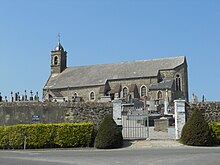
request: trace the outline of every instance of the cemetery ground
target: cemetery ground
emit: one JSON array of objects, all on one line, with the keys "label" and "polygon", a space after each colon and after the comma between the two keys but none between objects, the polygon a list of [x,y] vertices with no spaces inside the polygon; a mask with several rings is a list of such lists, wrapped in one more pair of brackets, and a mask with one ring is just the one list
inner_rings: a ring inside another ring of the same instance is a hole
[{"label": "cemetery ground", "polygon": [[[119,149],[104,150],[96,149],[84,149],[58,149],[36,150],[0,150],[0,164],[9,165],[42,165],[40,164],[49,165],[66,165],[70,164],[75,165],[114,165],[156,165],[165,165],[163,164],[172,165],[183,165],[187,164],[196,165],[208,165],[219,164],[220,147],[199,147],[185,146],[180,144],[176,141],[166,140],[153,140],[147,141],[148,140],[140,141],[134,141],[130,144]],[[153,145],[148,145],[151,143]]]}]

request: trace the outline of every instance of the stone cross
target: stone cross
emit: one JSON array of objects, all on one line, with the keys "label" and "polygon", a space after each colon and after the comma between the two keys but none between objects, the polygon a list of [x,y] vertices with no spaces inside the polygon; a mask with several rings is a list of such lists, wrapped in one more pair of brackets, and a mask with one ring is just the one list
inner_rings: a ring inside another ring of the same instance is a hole
[{"label": "stone cross", "polygon": [[30,94],[30,101],[33,101],[33,93],[31,89]]},{"label": "stone cross", "polygon": [[27,97],[26,91],[25,89],[24,97],[24,101],[27,101],[28,100]]},{"label": "stone cross", "polygon": [[14,100],[13,93],[11,90],[10,101],[11,102],[15,101]]}]

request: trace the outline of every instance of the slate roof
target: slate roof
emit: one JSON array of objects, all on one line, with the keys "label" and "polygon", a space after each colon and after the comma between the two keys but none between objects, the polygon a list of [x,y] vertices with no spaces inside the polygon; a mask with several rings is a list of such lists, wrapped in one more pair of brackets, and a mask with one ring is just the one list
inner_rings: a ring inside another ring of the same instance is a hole
[{"label": "slate roof", "polygon": [[51,92],[53,93],[55,97],[63,97],[61,93],[56,91]]},{"label": "slate roof", "polygon": [[44,89],[55,89],[73,87],[93,86],[96,85],[104,85],[107,80],[127,79],[131,78],[152,77],[157,76],[160,70],[174,69],[181,65],[185,62],[185,56],[181,56],[179,57],[166,58],[147,60],[143,60],[131,62],[125,62],[108,64],[104,64],[85,66],[67,67],[62,73],[58,74],[52,74],[45,85]]},{"label": "slate roof", "polygon": [[171,89],[173,87],[174,81],[175,80],[165,80],[159,83],[150,85],[149,90],[158,90]]}]

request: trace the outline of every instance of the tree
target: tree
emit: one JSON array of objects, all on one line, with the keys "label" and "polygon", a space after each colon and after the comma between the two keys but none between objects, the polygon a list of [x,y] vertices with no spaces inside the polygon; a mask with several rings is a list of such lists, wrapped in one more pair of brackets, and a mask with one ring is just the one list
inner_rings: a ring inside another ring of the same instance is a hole
[{"label": "tree", "polygon": [[183,143],[184,144],[194,146],[209,146],[213,145],[213,141],[208,123],[207,123],[202,115],[200,110],[194,110],[191,116],[187,122],[184,126],[181,133],[181,140]]},{"label": "tree", "polygon": [[123,139],[121,130],[117,127],[117,125],[113,119],[111,115],[106,115],[101,123],[96,136],[94,145],[96,148],[103,149],[107,149],[118,148],[122,147],[123,143]]}]

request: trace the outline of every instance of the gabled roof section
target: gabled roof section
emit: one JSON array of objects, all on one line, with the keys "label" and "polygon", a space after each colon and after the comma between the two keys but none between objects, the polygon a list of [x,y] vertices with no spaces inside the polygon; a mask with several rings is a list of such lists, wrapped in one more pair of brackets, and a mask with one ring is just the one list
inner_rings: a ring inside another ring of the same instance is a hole
[{"label": "gabled roof section", "polygon": [[153,77],[157,76],[160,70],[174,69],[181,65],[185,62],[185,56],[179,56],[181,57],[166,58],[147,60],[143,60],[131,62],[126,62],[107,64],[103,64],[87,66],[83,66],[69,67],[65,69],[62,73],[58,74],[51,75],[47,83],[43,89],[55,89],[73,87],[93,86],[96,85],[104,85],[107,80],[127,79],[134,78],[149,77]]},{"label": "gabled roof section", "polygon": [[51,92],[53,93],[55,97],[63,97],[63,96],[60,92],[56,91]]},{"label": "gabled roof section", "polygon": [[149,90],[160,90],[171,89],[173,87],[174,81],[175,80],[163,80],[162,82],[155,84],[151,84],[149,88]]}]

